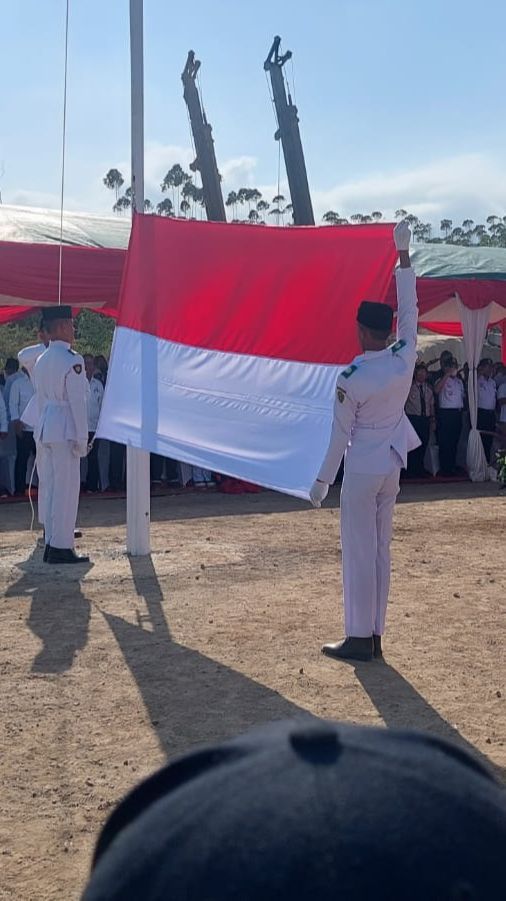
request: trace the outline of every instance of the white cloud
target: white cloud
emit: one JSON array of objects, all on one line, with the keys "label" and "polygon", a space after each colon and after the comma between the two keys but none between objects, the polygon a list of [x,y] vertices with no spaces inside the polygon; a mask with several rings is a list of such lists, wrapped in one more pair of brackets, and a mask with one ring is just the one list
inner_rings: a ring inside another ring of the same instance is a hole
[{"label": "white cloud", "polygon": [[257,158],[250,156],[240,156],[218,164],[218,167],[223,179],[222,183],[228,191],[232,190],[236,190],[241,187],[251,187],[255,186],[255,172],[257,165]]},{"label": "white cloud", "polygon": [[[160,196],[160,185],[166,173],[176,163],[180,163],[187,171],[194,158],[194,154],[191,148],[175,145],[168,145],[153,141],[147,141],[145,147],[144,169],[145,191],[145,196],[156,199]],[[130,173],[130,160],[122,160],[116,166],[123,174]]]},{"label": "white cloud", "polygon": [[[497,160],[484,154],[463,154],[432,162],[417,168],[367,174],[363,177],[337,184],[328,189],[312,184],[312,197],[316,221],[320,222],[325,211],[332,209],[347,217],[356,212],[369,212],[378,208],[391,220],[397,208],[402,207],[438,227],[441,218],[451,218],[457,225],[467,216],[481,223],[491,213],[502,215],[506,214],[506,173]],[[175,162],[179,162],[187,171],[194,157],[192,148],[151,141],[146,143],[145,164],[145,194],[156,202],[160,196],[160,184],[165,174]],[[257,176],[258,163],[256,157],[243,155],[219,162],[224,196],[242,186],[256,186],[270,203],[279,190],[276,183],[261,183]],[[79,211],[110,212],[114,197],[102,184],[104,166],[93,177],[85,192],[65,195],[65,209]],[[4,193],[4,202],[59,209],[59,195],[20,188]],[[131,165],[127,159],[114,163],[126,176]],[[288,198],[289,192],[286,177],[280,183],[281,193]]]},{"label": "white cloud", "polygon": [[[151,141],[146,143],[145,154],[145,195],[155,198],[160,196],[160,185],[167,171],[176,163],[180,163],[185,170],[189,171],[190,164],[195,160],[195,154],[192,148],[183,146],[162,144],[158,142]],[[217,163],[222,177],[222,186],[224,194],[243,186],[253,186],[255,180],[254,175],[257,164],[256,157],[244,155]],[[130,172],[130,161],[122,160],[117,164],[117,168],[124,173]],[[199,182],[199,174],[196,181]]]},{"label": "white cloud", "polygon": [[[4,202],[9,204],[23,206],[31,206],[49,209],[59,209],[61,200],[59,194],[50,192],[43,192],[22,188],[4,192]],[[78,211],[82,205],[79,201],[72,197],[65,197],[65,208],[74,211]]]},{"label": "white cloud", "polygon": [[423,219],[438,225],[441,218],[452,218],[455,224],[468,217],[481,222],[491,213],[503,215],[506,211],[506,173],[499,163],[483,154],[467,154],[437,161],[415,169],[383,174],[379,173],[337,185],[329,190],[313,190],[312,194],[316,217],[318,221],[326,210],[333,209],[345,217],[357,212],[365,213],[378,209],[391,219],[396,209],[402,207]]}]

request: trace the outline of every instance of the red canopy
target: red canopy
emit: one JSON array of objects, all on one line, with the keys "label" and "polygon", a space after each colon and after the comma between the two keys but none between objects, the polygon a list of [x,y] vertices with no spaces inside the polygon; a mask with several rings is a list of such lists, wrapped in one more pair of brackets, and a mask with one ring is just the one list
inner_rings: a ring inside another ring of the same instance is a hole
[{"label": "red canopy", "polygon": [[[58,281],[60,249],[58,244],[0,241],[0,324],[19,319],[40,307],[58,303]],[[62,254],[62,302],[77,308],[84,307],[98,310],[105,315],[116,317],[119,293],[126,253],[125,249],[71,245],[64,244]],[[506,279],[458,277],[452,278],[422,276],[418,278],[417,286],[423,326],[439,333],[453,335],[463,334],[457,316],[450,308],[448,321],[440,321],[436,315],[433,320],[428,315],[458,293],[464,304],[473,309],[479,309],[493,302],[495,311],[494,322],[502,318],[498,307],[506,308]],[[392,281],[386,301],[395,306],[395,286]],[[414,251],[415,259],[419,248],[416,244]],[[506,352],[503,341],[503,357]]]},{"label": "red canopy", "polygon": [[[45,305],[58,304],[58,290],[60,247],[56,244],[42,244],[10,242],[0,242],[0,324],[17,319]],[[62,251],[62,303],[99,310],[107,315],[115,316],[117,307],[121,279],[126,252],[121,249],[98,248],[64,245]]]}]

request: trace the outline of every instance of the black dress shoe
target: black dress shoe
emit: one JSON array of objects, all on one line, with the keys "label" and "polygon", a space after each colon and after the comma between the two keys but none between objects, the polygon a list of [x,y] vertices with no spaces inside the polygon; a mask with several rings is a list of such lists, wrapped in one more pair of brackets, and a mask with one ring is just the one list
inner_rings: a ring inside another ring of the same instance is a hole
[{"label": "black dress shoe", "polygon": [[83,556],[77,555],[73,549],[64,549],[49,547],[47,561],[50,564],[79,564],[88,563],[90,558],[87,556]]},{"label": "black dress shoe", "polygon": [[368,638],[356,637],[347,637],[342,643],[327,643],[322,646],[322,653],[327,656],[340,660],[347,660],[370,661],[373,657],[373,641],[372,637]]},{"label": "black dress shoe", "polygon": [[50,547],[51,546],[47,544],[46,543],[44,547],[43,558],[43,562],[48,562],[48,558]]},{"label": "black dress shoe", "polygon": [[383,659],[382,647],[381,636],[373,634],[373,655],[375,659]]}]

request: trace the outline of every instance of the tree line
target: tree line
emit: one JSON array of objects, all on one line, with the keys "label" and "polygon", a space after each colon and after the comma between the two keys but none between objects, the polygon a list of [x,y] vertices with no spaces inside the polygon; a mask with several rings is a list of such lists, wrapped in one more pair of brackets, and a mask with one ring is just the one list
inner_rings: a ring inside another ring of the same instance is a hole
[{"label": "tree line", "polygon": [[[471,218],[464,219],[461,225],[455,225],[451,219],[446,218],[440,220],[440,235],[433,235],[433,227],[431,223],[423,222],[416,216],[401,208],[395,211],[395,219],[404,219],[408,222],[412,230],[415,241],[438,244],[442,243],[463,246],[485,246],[506,247],[506,216],[489,215],[486,219],[486,224],[475,223]],[[323,221],[330,225],[359,224],[379,222],[384,218],[382,212],[376,211],[369,214],[355,213],[348,218],[340,217],[336,211],[328,210],[323,217]]]},{"label": "tree line", "polygon": [[[161,193],[167,195],[155,204],[147,197],[144,202],[144,211],[148,213],[156,212],[160,215],[189,218],[203,218],[205,214],[203,189],[194,183],[193,176],[186,172],[180,164],[174,164],[164,177],[160,185]],[[242,187],[237,191],[230,191],[224,203],[230,209],[233,222],[248,222],[252,224],[265,224],[267,215],[274,217],[276,224],[288,224],[293,221],[293,207],[282,194],[278,194],[269,202],[263,198],[262,194],[258,189]],[[108,171],[103,179],[103,184],[115,194],[115,201],[112,208],[114,213],[123,213],[131,208],[132,200],[131,186],[121,192],[125,184],[123,174],[117,169],[113,168]]]},{"label": "tree line", "polygon": [[[439,235],[433,235],[433,224],[423,221],[403,208],[399,208],[395,213],[395,219],[405,219],[410,224],[415,241],[429,243],[441,243],[464,246],[487,246],[506,247],[506,216],[489,215],[483,224],[466,217],[459,226],[447,217],[440,220]],[[205,212],[203,189],[195,184],[193,176],[186,172],[180,164],[176,163],[167,172],[159,187],[164,196],[155,204],[149,199],[144,200],[144,210],[148,213],[157,211],[158,215],[189,218],[204,218]],[[267,217],[272,217],[276,225],[293,225],[293,205],[281,194],[276,194],[269,203],[257,188],[240,187],[237,191],[229,191],[225,204],[230,211],[232,222],[247,222],[251,224],[266,224]],[[120,193],[126,182],[121,172],[114,168],[108,171],[103,180],[105,186],[115,193],[114,213],[123,213],[131,208],[131,187]],[[331,209],[322,216],[322,222],[332,226],[381,222],[385,218],[381,211],[375,210],[368,214],[356,213],[348,218]]]}]

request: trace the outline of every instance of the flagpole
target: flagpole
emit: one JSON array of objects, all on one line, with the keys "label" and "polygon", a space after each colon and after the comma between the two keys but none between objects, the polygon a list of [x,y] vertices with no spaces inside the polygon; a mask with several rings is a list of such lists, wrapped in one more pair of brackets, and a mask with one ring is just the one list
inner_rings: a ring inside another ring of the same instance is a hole
[{"label": "flagpole", "polygon": [[[131,163],[132,215],[144,213],[144,119],[143,52],[143,0],[130,0],[130,47],[131,69]],[[133,557],[150,554],[150,456],[148,452],[127,446],[127,550]],[[141,379],[145,376],[141,366]]]}]

